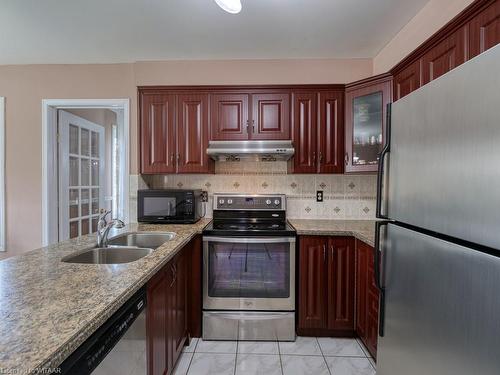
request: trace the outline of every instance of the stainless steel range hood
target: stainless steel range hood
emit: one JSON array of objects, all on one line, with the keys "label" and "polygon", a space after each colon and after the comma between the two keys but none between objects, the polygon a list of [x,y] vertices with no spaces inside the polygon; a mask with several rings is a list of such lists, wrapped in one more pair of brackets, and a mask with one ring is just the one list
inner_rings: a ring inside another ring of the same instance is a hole
[{"label": "stainless steel range hood", "polygon": [[290,159],[294,154],[294,149],[291,141],[210,141],[207,153],[211,158],[217,161],[259,160],[265,161],[286,160]]}]

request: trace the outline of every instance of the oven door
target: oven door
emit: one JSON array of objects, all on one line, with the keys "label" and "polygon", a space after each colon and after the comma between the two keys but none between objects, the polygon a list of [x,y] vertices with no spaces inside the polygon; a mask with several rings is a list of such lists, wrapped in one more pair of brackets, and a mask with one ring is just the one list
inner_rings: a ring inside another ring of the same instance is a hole
[{"label": "oven door", "polygon": [[205,236],[203,240],[203,255],[204,265],[203,288],[204,297],[202,306],[207,310],[260,310],[291,311],[295,310],[295,237],[209,237]]}]

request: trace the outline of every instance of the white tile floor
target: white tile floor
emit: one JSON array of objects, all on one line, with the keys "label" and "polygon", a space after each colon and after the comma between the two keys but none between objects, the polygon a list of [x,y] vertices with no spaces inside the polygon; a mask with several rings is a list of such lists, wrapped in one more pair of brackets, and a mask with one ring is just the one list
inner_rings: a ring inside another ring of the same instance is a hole
[{"label": "white tile floor", "polygon": [[174,375],[207,375],[211,374],[230,375],[252,374],[261,375],[376,375],[375,364],[360,341],[356,339],[297,337],[296,342],[236,342],[204,341],[200,339],[192,339],[190,346],[185,348],[174,371]]}]

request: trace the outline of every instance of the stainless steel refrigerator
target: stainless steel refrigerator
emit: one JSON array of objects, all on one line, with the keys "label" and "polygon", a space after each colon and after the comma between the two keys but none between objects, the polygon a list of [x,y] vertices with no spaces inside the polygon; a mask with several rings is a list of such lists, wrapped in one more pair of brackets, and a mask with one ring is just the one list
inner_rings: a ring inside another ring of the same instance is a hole
[{"label": "stainless steel refrigerator", "polygon": [[388,115],[387,140],[379,166],[377,216],[385,220],[377,224],[376,255],[376,280],[381,291],[377,375],[500,375],[500,46],[497,46],[392,104]]}]

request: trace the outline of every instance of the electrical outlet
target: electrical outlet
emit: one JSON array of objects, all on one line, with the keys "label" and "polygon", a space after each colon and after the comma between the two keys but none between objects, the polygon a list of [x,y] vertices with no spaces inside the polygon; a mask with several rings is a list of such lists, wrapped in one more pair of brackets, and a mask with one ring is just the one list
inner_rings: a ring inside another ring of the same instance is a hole
[{"label": "electrical outlet", "polygon": [[318,190],[316,193],[316,201],[319,202],[323,202],[323,192],[322,190]]},{"label": "electrical outlet", "polygon": [[202,202],[208,202],[208,192],[206,191],[202,191],[201,196]]}]

